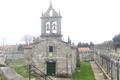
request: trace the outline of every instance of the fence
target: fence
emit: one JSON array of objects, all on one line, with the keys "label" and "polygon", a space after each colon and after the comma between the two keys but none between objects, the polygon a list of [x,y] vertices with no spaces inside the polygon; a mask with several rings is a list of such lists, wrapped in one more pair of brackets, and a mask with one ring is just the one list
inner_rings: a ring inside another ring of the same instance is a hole
[{"label": "fence", "polygon": [[5,58],[6,56],[5,63],[8,65],[12,63],[14,63],[19,60],[24,60],[24,56],[23,52],[16,51],[18,52],[13,52],[5,53]]},{"label": "fence", "polygon": [[14,51],[12,52],[6,52],[4,53],[7,59],[15,60],[19,59],[24,58],[24,54],[23,51]]},{"label": "fence", "polygon": [[95,53],[95,60],[97,64],[101,67],[107,76],[108,80],[120,80],[120,63],[119,58],[115,58],[108,52],[104,53],[104,51],[100,52],[99,51]]}]

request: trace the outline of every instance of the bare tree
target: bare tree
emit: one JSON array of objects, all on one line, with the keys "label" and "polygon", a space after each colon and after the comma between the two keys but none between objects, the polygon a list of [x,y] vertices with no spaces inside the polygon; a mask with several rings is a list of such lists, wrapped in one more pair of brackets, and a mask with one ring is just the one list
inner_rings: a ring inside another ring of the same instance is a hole
[{"label": "bare tree", "polygon": [[28,45],[33,42],[33,36],[28,34],[25,34],[23,37],[22,41],[26,42],[24,43]]},{"label": "bare tree", "polygon": [[113,41],[115,49],[120,48],[120,33],[118,34],[113,37]]}]

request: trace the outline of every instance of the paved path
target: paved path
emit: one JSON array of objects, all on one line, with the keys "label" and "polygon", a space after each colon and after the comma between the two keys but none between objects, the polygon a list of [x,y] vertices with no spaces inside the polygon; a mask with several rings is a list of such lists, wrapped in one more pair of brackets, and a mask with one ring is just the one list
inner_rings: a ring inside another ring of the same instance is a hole
[{"label": "paved path", "polygon": [[104,76],[101,70],[100,70],[95,62],[91,62],[91,66],[94,73],[95,77],[96,80],[105,80],[104,77]]}]

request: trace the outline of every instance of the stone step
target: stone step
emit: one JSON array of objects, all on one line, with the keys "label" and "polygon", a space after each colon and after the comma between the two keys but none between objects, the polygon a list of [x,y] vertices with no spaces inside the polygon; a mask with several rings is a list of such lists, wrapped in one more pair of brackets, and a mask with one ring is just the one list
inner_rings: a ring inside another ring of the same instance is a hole
[{"label": "stone step", "polygon": [[71,78],[63,78],[51,76],[50,75],[51,79],[56,80],[71,80]]}]

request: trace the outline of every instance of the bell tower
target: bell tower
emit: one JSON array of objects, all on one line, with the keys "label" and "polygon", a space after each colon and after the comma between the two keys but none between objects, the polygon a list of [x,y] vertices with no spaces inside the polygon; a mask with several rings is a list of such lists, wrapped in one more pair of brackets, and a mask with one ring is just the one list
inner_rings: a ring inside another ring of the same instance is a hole
[{"label": "bell tower", "polygon": [[42,13],[41,20],[41,37],[52,37],[56,38],[61,39],[62,35],[61,34],[61,21],[62,15],[61,17],[60,11],[58,12],[55,11],[52,5],[52,4],[51,0],[50,0],[50,4],[49,7],[45,13]]}]

